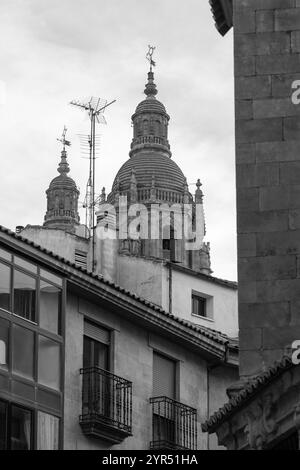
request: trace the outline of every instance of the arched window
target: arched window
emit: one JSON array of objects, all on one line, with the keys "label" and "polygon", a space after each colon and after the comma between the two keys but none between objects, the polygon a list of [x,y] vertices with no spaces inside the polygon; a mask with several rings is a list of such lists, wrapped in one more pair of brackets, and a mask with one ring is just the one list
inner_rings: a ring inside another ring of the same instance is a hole
[{"label": "arched window", "polygon": [[155,134],[160,137],[161,135],[161,125],[160,121],[156,120],[155,123]]},{"label": "arched window", "polygon": [[65,198],[65,210],[70,210],[70,197],[68,193]]},{"label": "arched window", "polygon": [[149,123],[148,120],[144,120],[143,123],[143,134],[146,135],[148,134],[149,127]]}]

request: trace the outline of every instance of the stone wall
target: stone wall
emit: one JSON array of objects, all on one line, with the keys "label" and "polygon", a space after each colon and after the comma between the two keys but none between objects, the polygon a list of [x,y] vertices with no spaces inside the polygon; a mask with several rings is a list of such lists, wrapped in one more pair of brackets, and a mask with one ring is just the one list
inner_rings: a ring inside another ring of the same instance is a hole
[{"label": "stone wall", "polygon": [[300,338],[300,166],[300,106],[292,103],[292,83],[300,77],[300,0],[234,0],[235,101],[236,105],[236,159],[238,250],[240,349],[240,376],[250,376],[257,373],[282,355],[286,347],[290,347],[293,341]]}]

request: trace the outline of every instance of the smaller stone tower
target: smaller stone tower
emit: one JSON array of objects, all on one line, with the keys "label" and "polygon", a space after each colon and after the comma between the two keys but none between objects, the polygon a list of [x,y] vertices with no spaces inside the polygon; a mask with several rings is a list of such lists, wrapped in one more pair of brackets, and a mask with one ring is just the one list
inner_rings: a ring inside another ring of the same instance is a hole
[{"label": "smaller stone tower", "polygon": [[67,160],[67,153],[64,147],[61,153],[61,160],[57,170],[59,175],[52,180],[46,192],[47,198],[47,211],[44,220],[43,226],[47,228],[59,229],[75,233],[76,226],[78,226],[80,221],[78,210],[78,205],[79,191],[74,180],[68,176],[70,169]]}]

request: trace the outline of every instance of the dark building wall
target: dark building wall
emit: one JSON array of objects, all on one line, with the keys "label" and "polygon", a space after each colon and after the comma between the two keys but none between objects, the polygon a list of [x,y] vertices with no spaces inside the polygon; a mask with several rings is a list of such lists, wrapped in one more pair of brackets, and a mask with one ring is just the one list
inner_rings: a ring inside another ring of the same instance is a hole
[{"label": "dark building wall", "polygon": [[293,341],[300,338],[300,144],[300,106],[292,103],[292,83],[300,77],[300,0],[234,0],[235,97],[236,103],[236,159],[238,250],[240,349],[240,376],[250,376],[257,373],[281,356],[286,347],[290,347]]}]

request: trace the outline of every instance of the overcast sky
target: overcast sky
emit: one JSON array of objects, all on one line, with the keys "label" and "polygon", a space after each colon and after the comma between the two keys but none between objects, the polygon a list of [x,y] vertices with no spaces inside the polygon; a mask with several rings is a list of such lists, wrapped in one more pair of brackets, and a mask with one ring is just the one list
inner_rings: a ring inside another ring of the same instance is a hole
[{"label": "overcast sky", "polygon": [[[77,133],[89,133],[89,124],[80,110],[68,105],[69,101],[93,95],[117,101],[106,113],[108,125],[100,127],[101,147],[97,164],[97,193],[104,186],[110,191],[114,177],[120,167],[127,159],[132,136],[131,117],[138,102],[142,100],[148,67],[145,58],[148,43],[156,46],[155,57],[156,62],[155,79],[158,89],[158,97],[165,105],[170,116],[169,137],[173,158],[181,168],[190,184],[190,192],[194,192],[197,178],[201,179],[203,186],[207,233],[206,240],[211,242],[211,260],[215,276],[236,280],[236,227],[235,204],[233,64],[232,31],[222,38],[215,29],[208,0],[53,0],[0,0],[0,27],[1,33],[0,52],[1,70],[0,83],[1,147],[0,224],[12,229],[17,225],[42,224],[46,206],[45,191],[56,172],[60,154],[60,145],[55,139],[61,135],[64,124],[68,127],[68,138],[73,142],[69,153],[70,173],[80,188],[83,202],[88,172],[88,160],[82,158]],[[84,222],[83,210],[80,218]]]}]

